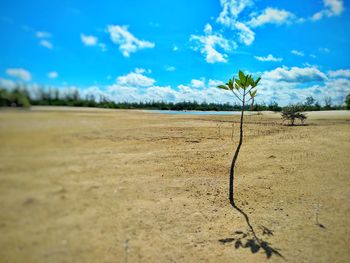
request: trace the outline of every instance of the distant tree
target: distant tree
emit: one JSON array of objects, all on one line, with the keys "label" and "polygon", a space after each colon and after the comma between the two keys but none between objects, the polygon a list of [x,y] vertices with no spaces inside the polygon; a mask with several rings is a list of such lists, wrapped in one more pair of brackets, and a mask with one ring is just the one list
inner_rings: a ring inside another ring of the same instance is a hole
[{"label": "distant tree", "polygon": [[308,96],[310,97],[307,97],[305,102],[305,106],[310,107],[314,105],[315,101],[315,100],[312,96]]},{"label": "distant tree", "polygon": [[243,127],[245,106],[249,103],[253,104],[257,92],[256,88],[261,78],[260,77],[254,80],[251,75],[246,75],[240,70],[237,78],[229,79],[226,85],[219,85],[218,88],[226,90],[231,91],[236,98],[241,102],[240,130],[239,142],[234,154],[231,164],[229,182],[229,200],[231,205],[235,208],[234,195],[234,173],[235,165],[241,146],[243,142]]},{"label": "distant tree", "polygon": [[322,107],[318,101],[316,99],[316,101],[313,108],[314,111],[319,111],[323,108]]},{"label": "distant tree", "polygon": [[331,110],[332,108],[332,101],[331,97],[327,96],[329,97],[325,97],[324,100],[325,105],[324,108],[326,110]]},{"label": "distant tree", "polygon": [[72,100],[77,101],[78,101],[80,96],[79,97],[79,93],[78,90],[74,90],[72,96]]},{"label": "distant tree", "polygon": [[345,102],[347,111],[348,110],[350,110],[350,92],[346,97]]},{"label": "distant tree", "polygon": [[283,108],[281,114],[283,121],[287,120],[289,121],[291,126],[294,126],[295,124],[295,120],[298,119],[300,120],[303,125],[304,123],[304,122],[307,118],[307,116],[301,112],[304,110],[302,106],[300,105],[290,105],[288,106]]},{"label": "distant tree", "polygon": [[278,112],[282,110],[282,109],[278,104],[276,101],[270,101],[272,102],[268,105],[268,109],[271,111]]}]

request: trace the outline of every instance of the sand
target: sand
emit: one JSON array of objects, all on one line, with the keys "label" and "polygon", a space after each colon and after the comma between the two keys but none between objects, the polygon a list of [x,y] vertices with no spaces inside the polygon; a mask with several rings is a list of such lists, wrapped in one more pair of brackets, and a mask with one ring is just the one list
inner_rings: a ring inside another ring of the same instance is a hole
[{"label": "sand", "polygon": [[30,110],[0,110],[0,262],[267,262],[350,262],[350,144],[350,112],[309,113],[308,126],[289,127],[281,125],[280,115],[271,113],[246,117],[245,140],[238,159],[236,175],[236,203],[249,220],[258,241],[254,237],[243,214],[230,206],[227,196],[229,166],[238,137],[238,116],[212,116],[166,115],[140,111],[37,107]]}]

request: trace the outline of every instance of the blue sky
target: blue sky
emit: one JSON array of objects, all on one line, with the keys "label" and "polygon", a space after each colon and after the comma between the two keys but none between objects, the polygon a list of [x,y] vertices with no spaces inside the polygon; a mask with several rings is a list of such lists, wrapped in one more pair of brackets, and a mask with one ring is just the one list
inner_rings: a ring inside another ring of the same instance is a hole
[{"label": "blue sky", "polygon": [[341,103],[350,91],[350,17],[348,2],[340,0],[297,0],[293,1],[251,0],[183,0],[171,1],[165,0],[71,1],[31,1],[5,0],[0,3],[0,30],[2,37],[0,44],[0,85],[11,88],[17,83],[23,83],[34,90],[40,85],[55,87],[63,91],[77,89],[83,94],[100,94],[116,101],[129,101],[152,100],[175,101],[192,100],[212,102],[231,102],[235,100],[230,94],[215,88],[217,84],[224,82],[240,69],[263,77],[257,100],[266,103],[274,100],[282,104],[286,104],[304,100],[308,96],[313,96],[322,103],[325,97],[331,97],[334,103]]}]

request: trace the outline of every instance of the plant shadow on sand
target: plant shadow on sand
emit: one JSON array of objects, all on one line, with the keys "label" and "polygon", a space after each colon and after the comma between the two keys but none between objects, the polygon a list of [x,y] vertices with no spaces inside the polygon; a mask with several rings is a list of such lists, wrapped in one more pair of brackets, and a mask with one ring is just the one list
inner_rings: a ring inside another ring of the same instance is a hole
[{"label": "plant shadow on sand", "polygon": [[[254,254],[261,251],[267,255],[265,256],[269,259],[274,255],[280,257],[284,259],[283,255],[279,251],[277,248],[273,248],[270,243],[260,238],[258,238],[254,229],[250,222],[249,218],[246,213],[234,204],[231,204],[233,207],[235,209],[243,215],[249,228],[248,232],[239,231],[235,231],[232,237],[221,239],[219,241],[221,244],[234,243],[234,247],[237,249],[241,248],[245,248],[249,249]],[[261,225],[260,227],[263,236],[273,236],[273,231]]]}]

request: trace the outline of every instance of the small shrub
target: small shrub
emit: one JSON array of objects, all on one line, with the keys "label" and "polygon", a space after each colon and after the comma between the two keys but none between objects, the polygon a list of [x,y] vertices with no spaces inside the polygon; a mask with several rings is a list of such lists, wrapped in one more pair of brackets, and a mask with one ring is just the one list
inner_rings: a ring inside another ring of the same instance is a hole
[{"label": "small shrub", "polygon": [[303,113],[301,112],[304,110],[302,106],[300,105],[290,105],[288,106],[283,108],[281,114],[283,121],[289,121],[290,125],[293,126],[295,125],[295,120],[298,119],[300,120],[301,124],[304,124],[304,122],[307,118],[307,116]]}]

